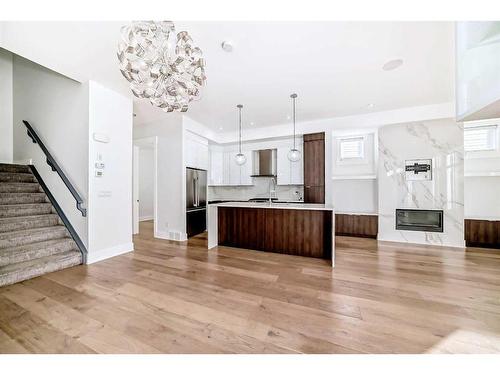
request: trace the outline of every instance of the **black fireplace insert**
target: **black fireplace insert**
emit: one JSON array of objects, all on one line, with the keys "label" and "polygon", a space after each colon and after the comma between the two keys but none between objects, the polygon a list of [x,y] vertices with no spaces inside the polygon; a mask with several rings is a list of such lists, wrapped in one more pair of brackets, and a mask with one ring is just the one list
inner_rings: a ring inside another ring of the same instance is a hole
[{"label": "black fireplace insert", "polygon": [[430,232],[443,232],[443,210],[406,209],[396,209],[396,229],[399,230],[421,231]]}]

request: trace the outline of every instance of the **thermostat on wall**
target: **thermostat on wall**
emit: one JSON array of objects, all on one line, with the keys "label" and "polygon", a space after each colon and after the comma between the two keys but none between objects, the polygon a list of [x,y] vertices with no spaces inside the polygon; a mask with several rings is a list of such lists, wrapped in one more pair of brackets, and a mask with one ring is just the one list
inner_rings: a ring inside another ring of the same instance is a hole
[{"label": "thermostat on wall", "polygon": [[414,159],[410,160],[405,160],[405,177],[407,181],[419,181],[432,180],[432,159]]}]

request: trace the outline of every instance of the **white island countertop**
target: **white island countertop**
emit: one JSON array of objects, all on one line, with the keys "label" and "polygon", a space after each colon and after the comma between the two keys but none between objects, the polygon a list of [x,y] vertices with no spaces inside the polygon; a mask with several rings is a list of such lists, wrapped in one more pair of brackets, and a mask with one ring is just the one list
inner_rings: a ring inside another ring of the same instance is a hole
[{"label": "white island countertop", "polygon": [[208,206],[227,207],[257,208],[283,209],[304,210],[314,210],[333,211],[333,206],[324,204],[300,203],[288,203],[274,202],[270,205],[269,202],[225,202],[223,203],[219,203],[211,204]]}]

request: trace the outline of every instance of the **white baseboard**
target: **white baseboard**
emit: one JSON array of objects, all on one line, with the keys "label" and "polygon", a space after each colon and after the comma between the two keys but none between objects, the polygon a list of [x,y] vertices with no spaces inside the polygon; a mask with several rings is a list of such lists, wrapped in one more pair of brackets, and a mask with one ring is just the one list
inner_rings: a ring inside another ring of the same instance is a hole
[{"label": "white baseboard", "polygon": [[174,232],[171,232],[156,230],[154,234],[155,239],[156,238],[174,241],[180,241],[178,242],[186,241],[187,239],[187,234],[185,233],[180,233],[178,238],[175,238],[173,235],[169,234]]},{"label": "white baseboard", "polygon": [[87,255],[87,264],[91,264],[97,262],[119,255],[134,251],[134,245],[131,241],[130,243],[126,243],[112,247],[107,248],[95,251],[90,251]]},{"label": "white baseboard", "polygon": [[149,221],[154,219],[154,216],[150,215],[151,216],[144,216],[140,217],[142,216],[139,217],[139,221]]}]

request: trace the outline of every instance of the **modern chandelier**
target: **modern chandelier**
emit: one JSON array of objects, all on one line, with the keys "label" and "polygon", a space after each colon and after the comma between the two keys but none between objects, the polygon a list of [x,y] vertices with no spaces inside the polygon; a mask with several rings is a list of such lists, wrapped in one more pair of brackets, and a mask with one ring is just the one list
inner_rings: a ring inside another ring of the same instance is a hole
[{"label": "modern chandelier", "polygon": [[241,148],[241,138],[242,122],[242,118],[241,114],[243,106],[244,105],[238,104],[237,107],[239,111],[239,150],[238,154],[236,154],[235,158],[236,164],[240,165],[240,166],[245,164],[246,162],[246,156],[242,153]]},{"label": "modern chandelier", "polygon": [[130,82],[130,88],[136,97],[146,99],[153,105],[161,108],[167,112],[179,111],[186,112],[190,102],[200,98],[200,90],[206,79],[201,49],[195,45],[192,39],[186,31],[182,31],[176,34],[174,23],[170,21],[135,21],[128,25],[121,28],[122,40],[119,44],[117,53],[120,70],[125,78]]},{"label": "modern chandelier", "polygon": [[293,147],[288,153],[288,158],[291,162],[295,162],[299,161],[301,157],[301,153],[300,152],[296,147],[296,101],[297,95],[298,94],[294,93],[289,96],[292,100],[292,104],[293,126]]}]

